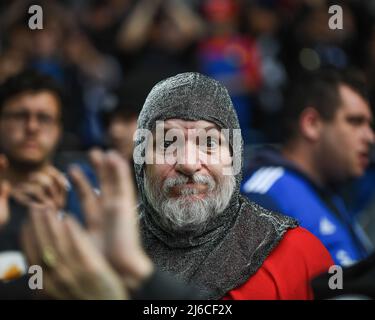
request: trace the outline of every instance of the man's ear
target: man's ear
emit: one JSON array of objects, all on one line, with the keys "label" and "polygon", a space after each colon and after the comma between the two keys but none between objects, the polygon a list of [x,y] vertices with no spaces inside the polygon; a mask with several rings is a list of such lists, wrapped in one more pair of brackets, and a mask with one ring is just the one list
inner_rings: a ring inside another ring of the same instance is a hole
[{"label": "man's ear", "polygon": [[311,107],[307,107],[301,114],[299,120],[299,129],[303,137],[311,141],[316,141],[319,139],[321,132],[323,123],[322,119],[320,115],[316,109]]}]

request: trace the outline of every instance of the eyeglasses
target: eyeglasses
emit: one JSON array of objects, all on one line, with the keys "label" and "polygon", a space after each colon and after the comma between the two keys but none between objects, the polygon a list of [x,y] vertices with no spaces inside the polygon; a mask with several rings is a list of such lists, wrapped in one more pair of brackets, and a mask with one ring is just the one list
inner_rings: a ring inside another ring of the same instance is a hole
[{"label": "eyeglasses", "polygon": [[39,125],[39,126],[45,129],[49,129],[58,123],[58,118],[54,117],[51,115],[41,112],[36,113],[32,113],[27,111],[20,111],[16,112],[5,112],[1,113],[1,117],[11,122],[15,125],[19,126],[23,126],[27,124],[33,116],[37,121]]}]

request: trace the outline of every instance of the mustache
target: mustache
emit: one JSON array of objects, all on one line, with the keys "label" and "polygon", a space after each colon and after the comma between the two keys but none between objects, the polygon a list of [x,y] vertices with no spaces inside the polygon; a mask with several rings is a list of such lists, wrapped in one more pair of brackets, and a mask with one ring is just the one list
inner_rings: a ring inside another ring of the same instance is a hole
[{"label": "mustache", "polygon": [[[169,192],[171,188],[189,183],[198,184],[204,184],[208,186],[208,191],[213,191],[216,185],[215,180],[211,177],[212,176],[199,174],[197,173],[192,176],[178,175],[179,176],[171,177],[166,179],[163,185],[163,190],[164,194]],[[192,192],[194,191],[192,188]]]}]

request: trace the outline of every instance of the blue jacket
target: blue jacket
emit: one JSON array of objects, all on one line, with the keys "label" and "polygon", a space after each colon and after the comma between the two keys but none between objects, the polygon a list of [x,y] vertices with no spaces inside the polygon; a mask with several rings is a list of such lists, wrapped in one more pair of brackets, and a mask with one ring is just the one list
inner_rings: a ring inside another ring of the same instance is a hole
[{"label": "blue jacket", "polygon": [[324,190],[316,185],[303,173],[296,168],[292,163],[288,161],[275,149],[266,148],[258,152],[253,160],[248,178],[244,180],[241,191],[253,201],[268,209],[290,216],[298,220],[302,226],[319,238],[329,251],[336,264],[347,266],[365,258],[371,250],[371,245],[360,226],[355,220],[354,216],[350,215],[342,199],[336,194],[328,190]]}]

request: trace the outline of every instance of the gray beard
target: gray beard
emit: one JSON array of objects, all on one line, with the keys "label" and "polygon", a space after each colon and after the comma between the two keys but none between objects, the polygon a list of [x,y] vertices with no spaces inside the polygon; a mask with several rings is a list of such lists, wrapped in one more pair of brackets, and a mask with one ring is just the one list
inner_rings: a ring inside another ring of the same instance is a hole
[{"label": "gray beard", "polygon": [[210,220],[225,210],[228,205],[235,187],[235,177],[232,175],[226,175],[222,176],[218,184],[211,176],[206,175],[196,174],[190,178],[194,183],[207,184],[208,188],[207,194],[203,199],[196,196],[198,190],[191,188],[183,188],[179,197],[168,197],[169,192],[172,187],[183,184],[188,182],[190,177],[181,174],[176,177],[166,179],[161,187],[159,182],[149,178],[145,172],[144,179],[144,187],[147,199],[153,207],[158,215],[157,219],[160,225],[166,230],[177,233],[184,232],[199,232],[205,229]]}]

